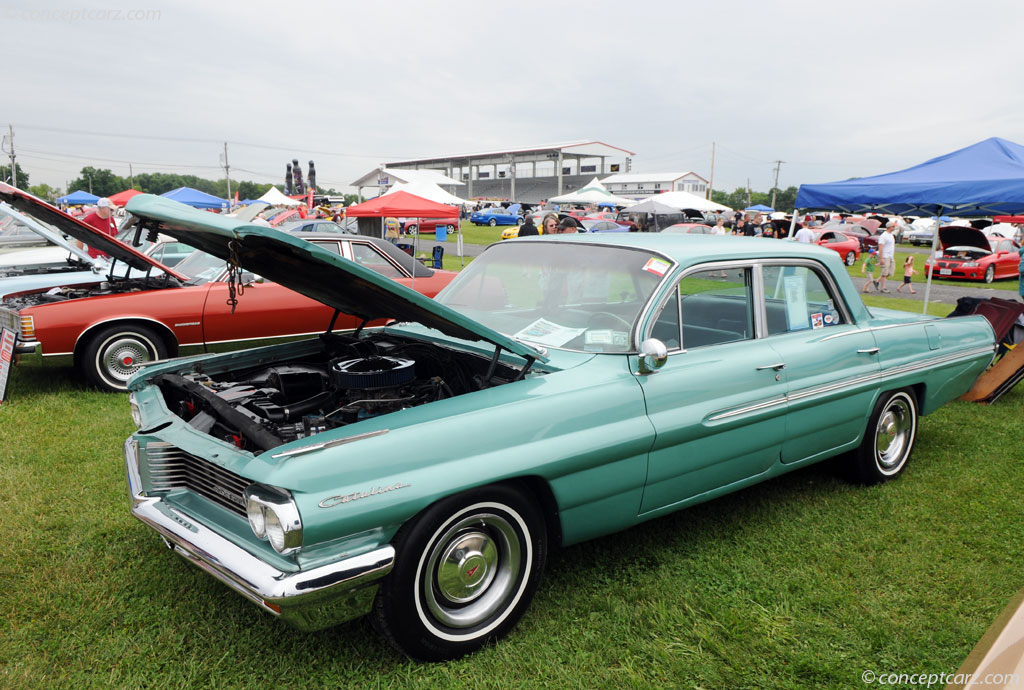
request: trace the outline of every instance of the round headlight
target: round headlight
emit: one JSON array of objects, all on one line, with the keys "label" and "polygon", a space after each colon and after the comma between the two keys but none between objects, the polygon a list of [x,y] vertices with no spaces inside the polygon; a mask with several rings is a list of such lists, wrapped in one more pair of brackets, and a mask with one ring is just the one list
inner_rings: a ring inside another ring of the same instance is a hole
[{"label": "round headlight", "polygon": [[259,539],[268,540],[273,549],[283,555],[291,554],[301,548],[302,540],[302,522],[295,502],[288,491],[254,483],[244,491],[244,495],[247,518],[254,535]]},{"label": "round headlight", "polygon": [[268,508],[265,512],[266,520],[265,518],[266,534],[267,538],[275,551],[282,552],[285,548],[285,532],[278,516],[272,509]]},{"label": "round headlight", "polygon": [[256,537],[262,539],[266,537],[266,519],[264,509],[259,503],[250,496],[246,502],[246,509],[248,521],[253,532]]},{"label": "round headlight", "polygon": [[140,409],[135,398],[135,394],[133,393],[129,395],[129,400],[131,415],[131,417],[137,428],[141,429],[142,425],[142,418]]}]

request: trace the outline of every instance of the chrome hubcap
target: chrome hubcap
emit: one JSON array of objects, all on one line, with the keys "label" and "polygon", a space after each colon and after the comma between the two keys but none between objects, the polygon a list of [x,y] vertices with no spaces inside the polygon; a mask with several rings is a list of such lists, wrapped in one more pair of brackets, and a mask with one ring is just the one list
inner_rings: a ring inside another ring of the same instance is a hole
[{"label": "chrome hubcap", "polygon": [[427,607],[436,619],[449,627],[464,628],[478,625],[503,608],[517,586],[522,555],[519,537],[512,525],[502,516],[488,513],[470,516],[453,524],[437,541],[430,553],[424,571],[423,587]]},{"label": "chrome hubcap", "polygon": [[910,448],[914,426],[913,413],[908,402],[902,398],[894,398],[887,405],[880,416],[877,424],[875,441],[876,457],[880,470],[885,474],[890,474],[898,470],[905,461]]},{"label": "chrome hubcap", "polygon": [[120,338],[109,344],[105,351],[102,360],[104,368],[112,378],[121,381],[127,381],[138,369],[140,363],[150,360],[150,354],[143,344],[136,340],[129,338]]}]

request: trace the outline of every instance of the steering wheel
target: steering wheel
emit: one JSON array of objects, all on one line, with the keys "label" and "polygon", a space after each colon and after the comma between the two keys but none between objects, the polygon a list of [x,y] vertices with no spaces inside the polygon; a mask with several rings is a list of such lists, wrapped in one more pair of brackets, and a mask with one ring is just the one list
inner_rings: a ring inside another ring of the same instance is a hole
[{"label": "steering wheel", "polygon": [[606,318],[607,320],[615,322],[622,325],[624,331],[629,332],[633,326],[631,324],[621,317],[613,313],[604,311],[599,311],[593,313],[588,320],[588,329],[592,330],[596,330],[596,324],[592,325],[593,323],[601,318]]}]

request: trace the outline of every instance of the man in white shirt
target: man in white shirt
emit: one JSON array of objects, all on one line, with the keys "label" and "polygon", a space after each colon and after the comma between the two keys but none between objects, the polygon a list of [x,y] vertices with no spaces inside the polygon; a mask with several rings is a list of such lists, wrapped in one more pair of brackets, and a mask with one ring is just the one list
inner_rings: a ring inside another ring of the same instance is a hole
[{"label": "man in white shirt", "polygon": [[885,293],[889,292],[885,285],[888,277],[893,275],[895,270],[895,263],[894,259],[895,247],[895,239],[893,235],[896,225],[895,221],[890,221],[886,226],[885,231],[878,237],[878,249],[880,269],[879,291]]},{"label": "man in white shirt", "polygon": [[796,241],[809,244],[814,242],[815,233],[810,228],[804,225],[796,232],[795,237]]}]

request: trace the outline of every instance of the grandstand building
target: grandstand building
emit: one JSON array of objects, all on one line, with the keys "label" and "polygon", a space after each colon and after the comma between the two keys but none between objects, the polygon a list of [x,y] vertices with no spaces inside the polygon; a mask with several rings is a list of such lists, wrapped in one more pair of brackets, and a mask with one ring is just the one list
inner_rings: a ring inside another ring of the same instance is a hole
[{"label": "grandstand building", "polygon": [[575,141],[565,143],[496,151],[491,151],[388,162],[353,182],[361,198],[364,188],[378,188],[378,193],[411,171],[430,171],[450,179],[440,186],[462,183],[466,186],[448,190],[466,199],[502,199],[533,203],[581,188],[595,176],[600,177],[629,171],[633,152],[597,141]]}]

